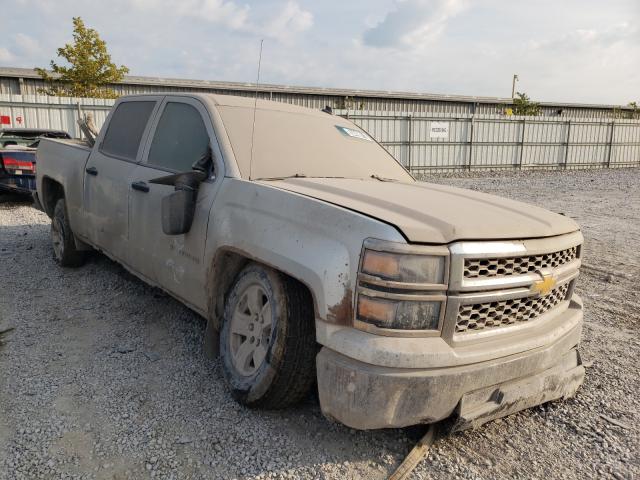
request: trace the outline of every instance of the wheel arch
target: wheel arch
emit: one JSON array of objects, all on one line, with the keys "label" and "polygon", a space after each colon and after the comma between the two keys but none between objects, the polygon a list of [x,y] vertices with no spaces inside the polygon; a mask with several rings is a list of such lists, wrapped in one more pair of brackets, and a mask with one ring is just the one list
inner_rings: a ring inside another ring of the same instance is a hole
[{"label": "wheel arch", "polygon": [[234,247],[228,246],[219,248],[214,256],[209,269],[207,286],[209,302],[209,311],[208,318],[216,330],[221,329],[221,320],[224,312],[225,300],[237,277],[244,268],[251,263],[256,263],[272,269],[298,283],[307,290],[313,304],[314,318],[318,318],[318,303],[316,295],[308,282],[295,273],[287,271],[276,265]]},{"label": "wheel arch", "polygon": [[42,188],[41,194],[39,197],[42,207],[46,214],[51,218],[53,217],[55,206],[58,200],[65,197],[65,193],[63,185],[59,182],[48,176],[44,176],[42,180]]}]

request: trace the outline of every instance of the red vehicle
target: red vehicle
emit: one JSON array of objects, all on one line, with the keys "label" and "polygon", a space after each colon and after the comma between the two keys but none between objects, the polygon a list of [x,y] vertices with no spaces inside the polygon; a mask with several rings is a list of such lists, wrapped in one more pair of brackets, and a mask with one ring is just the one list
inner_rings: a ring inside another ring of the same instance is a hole
[{"label": "red vehicle", "polygon": [[66,131],[43,129],[35,129],[17,128],[15,129],[0,129],[0,192],[6,192],[31,195],[36,189],[35,181],[36,165],[36,151],[41,138],[71,139],[70,135]]}]

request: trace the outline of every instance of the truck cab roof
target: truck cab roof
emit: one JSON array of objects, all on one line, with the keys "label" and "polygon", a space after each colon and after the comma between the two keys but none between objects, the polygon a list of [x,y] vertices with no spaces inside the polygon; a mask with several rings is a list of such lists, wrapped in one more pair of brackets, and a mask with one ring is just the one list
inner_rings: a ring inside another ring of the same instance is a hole
[{"label": "truck cab roof", "polygon": [[[296,177],[309,177],[370,178],[374,176],[400,181],[414,182],[413,178],[399,162],[358,126],[341,117],[328,114],[321,111],[273,101],[252,98],[210,94],[182,94],[181,96],[198,99],[207,106],[210,111],[218,113],[227,135],[241,177],[248,180]],[[146,95],[123,97],[123,101],[133,100],[149,97]]]}]

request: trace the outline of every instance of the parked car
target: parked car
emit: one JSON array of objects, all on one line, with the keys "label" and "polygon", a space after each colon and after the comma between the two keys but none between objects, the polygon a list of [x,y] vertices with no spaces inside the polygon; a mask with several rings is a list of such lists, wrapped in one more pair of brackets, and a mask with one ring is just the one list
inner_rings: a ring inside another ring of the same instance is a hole
[{"label": "parked car", "polygon": [[36,189],[35,177],[36,167],[36,157],[35,153],[41,138],[71,139],[70,135],[66,132],[57,130],[37,129],[16,128],[14,129],[0,129],[0,191],[23,194],[33,194]]},{"label": "parked car", "polygon": [[356,429],[399,427],[451,418],[456,428],[466,428],[532,406],[573,395],[584,380],[584,370],[578,350],[583,320],[582,301],[573,291],[581,262],[583,238],[574,220],[537,207],[482,193],[416,181],[388,152],[351,121],[324,112],[273,102],[233,97],[199,94],[126,96],[117,100],[92,149],[62,140],[42,139],[38,152],[37,191],[44,210],[51,218],[54,259],[63,267],[81,266],[87,250],[100,250],[146,282],[163,289],[208,320],[205,349],[221,355],[223,372],[234,397],[250,407],[283,408],[303,398],[316,383],[323,414]]}]

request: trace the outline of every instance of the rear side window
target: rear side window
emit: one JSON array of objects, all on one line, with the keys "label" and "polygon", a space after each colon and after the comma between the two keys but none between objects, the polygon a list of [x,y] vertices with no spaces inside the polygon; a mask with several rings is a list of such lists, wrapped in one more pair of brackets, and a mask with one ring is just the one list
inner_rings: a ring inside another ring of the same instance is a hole
[{"label": "rear side window", "polygon": [[158,123],[151,146],[147,163],[155,166],[180,172],[192,170],[192,165],[206,154],[209,143],[209,137],[201,115],[196,108],[188,104],[182,103],[168,102]]},{"label": "rear side window", "polygon": [[156,102],[152,101],[132,101],[121,103],[113,114],[103,141],[101,145],[101,151],[106,154],[111,155],[129,160],[135,161],[140,143],[145,129]]}]

